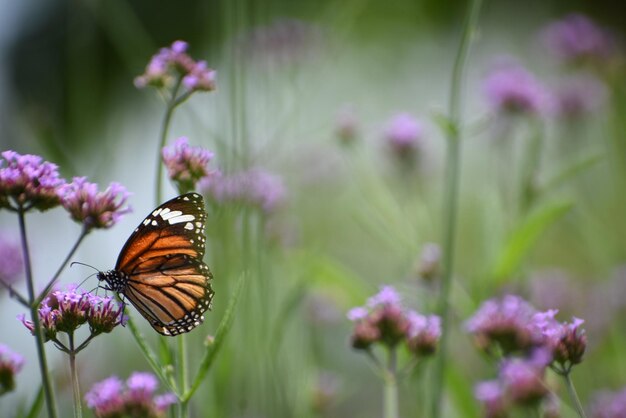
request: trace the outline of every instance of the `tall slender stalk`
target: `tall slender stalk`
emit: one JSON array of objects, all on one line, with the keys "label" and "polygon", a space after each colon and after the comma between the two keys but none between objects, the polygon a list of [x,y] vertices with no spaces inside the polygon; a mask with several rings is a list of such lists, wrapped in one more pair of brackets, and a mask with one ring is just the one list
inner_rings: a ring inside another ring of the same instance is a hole
[{"label": "tall slender stalk", "polygon": [[174,110],[182,101],[177,99],[178,92],[182,83],[182,78],[179,77],[173,89],[170,97],[168,100],[165,113],[162,120],[158,147],[157,151],[156,166],[155,205],[161,204],[162,196],[162,188],[163,166],[161,162],[161,151],[165,144]]},{"label": "tall slender stalk", "polygon": [[441,291],[439,302],[439,310],[442,320],[442,336],[440,342],[440,350],[437,358],[433,384],[434,392],[431,418],[437,418],[441,417],[441,404],[443,394],[449,329],[449,298],[453,273],[457,215],[458,209],[458,190],[461,155],[461,122],[462,88],[466,62],[472,35],[476,28],[482,0],[471,0],[464,24],[461,40],[454,63],[449,100],[449,127],[447,135],[446,177],[444,201],[443,270]]},{"label": "tall slender stalk", "polygon": [[18,209],[18,215],[21,238],[22,251],[24,259],[25,271],[30,309],[31,319],[34,325],[34,331],[39,365],[46,402],[46,406],[49,418],[57,418],[56,407],[56,403],[49,374],[44,344],[44,339],[41,326],[39,319],[38,305],[34,304],[35,300],[35,295],[33,277],[25,223],[25,213],[24,208],[20,206]]},{"label": "tall slender stalk", "polygon": [[384,418],[399,418],[399,405],[397,381],[397,354],[395,348],[389,348],[387,369],[384,374]]},{"label": "tall slender stalk", "polygon": [[68,335],[69,339],[69,351],[68,353],[70,365],[71,378],[73,391],[74,409],[74,418],[82,418],[82,405],[81,400],[80,389],[76,364],[76,355],[78,351],[75,349],[74,342],[74,333],[70,332]]},{"label": "tall slender stalk", "polygon": [[[187,359],[186,334],[182,334],[178,336],[178,366],[180,378],[180,393],[184,394],[187,393],[189,386]],[[189,415],[189,399],[181,399],[179,406],[179,418],[187,418]]]},{"label": "tall slender stalk", "polygon": [[563,374],[563,376],[566,381],[569,394],[571,399],[575,406],[577,412],[580,418],[587,418],[583,407],[581,402],[579,398],[573,382],[571,378],[571,374],[569,371]]}]

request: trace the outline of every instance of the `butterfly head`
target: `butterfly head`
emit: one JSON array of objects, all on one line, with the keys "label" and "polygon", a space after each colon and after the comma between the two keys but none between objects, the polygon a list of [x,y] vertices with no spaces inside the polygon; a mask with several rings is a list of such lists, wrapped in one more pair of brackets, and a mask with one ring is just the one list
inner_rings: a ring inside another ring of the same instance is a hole
[{"label": "butterfly head", "polygon": [[117,292],[122,292],[126,285],[128,278],[122,273],[116,270],[111,270],[104,272],[99,272],[97,275],[98,281],[107,283],[105,289]]}]

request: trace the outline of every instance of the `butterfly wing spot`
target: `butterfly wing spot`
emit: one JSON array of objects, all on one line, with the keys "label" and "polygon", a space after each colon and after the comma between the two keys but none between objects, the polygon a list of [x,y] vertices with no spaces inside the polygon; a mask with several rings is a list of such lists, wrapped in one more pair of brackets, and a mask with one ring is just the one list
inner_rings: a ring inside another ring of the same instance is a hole
[{"label": "butterfly wing spot", "polygon": [[193,230],[194,228],[193,224],[191,222],[187,222],[184,227],[184,229],[189,230]]},{"label": "butterfly wing spot", "polygon": [[158,224],[156,220],[152,220],[151,225],[153,226],[157,226]]},{"label": "butterfly wing spot", "polygon": [[156,209],[156,210],[152,212],[152,216],[156,217],[163,209],[161,208],[160,208]]},{"label": "butterfly wing spot", "polygon": [[[169,224],[171,225],[179,223],[194,221],[196,218],[195,216],[190,214],[184,215],[183,216],[182,212],[178,212],[179,214],[175,216],[166,218]],[[171,212],[174,213],[176,212]]]}]

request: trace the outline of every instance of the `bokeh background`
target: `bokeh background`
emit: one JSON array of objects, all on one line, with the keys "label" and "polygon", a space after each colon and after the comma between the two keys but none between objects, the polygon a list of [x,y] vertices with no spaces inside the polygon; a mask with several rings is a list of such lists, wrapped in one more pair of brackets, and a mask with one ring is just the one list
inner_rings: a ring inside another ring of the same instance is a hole
[{"label": "bokeh background", "polygon": [[[438,279],[427,281],[419,274],[420,253],[427,243],[440,243],[442,232],[442,199],[445,141],[435,115],[446,112],[452,65],[467,4],[460,1],[185,1],[39,1],[0,2],[0,148],[38,154],[59,165],[65,177],[85,175],[102,185],[118,180],[131,191],[133,212],[111,230],[91,234],[74,258],[103,270],[111,268],[128,234],[153,207],[154,169],[163,103],[153,91],[136,89],[132,83],[158,48],[180,38],[189,42],[191,56],[204,59],[217,71],[217,91],[193,96],[176,114],[168,143],[180,135],[217,153],[213,164],[226,172],[259,166],[280,176],[286,191],[284,202],[270,214],[216,206],[209,211],[207,261],[214,273],[215,307],[204,326],[191,334],[192,358],[198,358],[206,336],[215,332],[236,278],[247,270],[247,285],[228,341],[191,407],[196,417],[380,417],[381,384],[364,356],[350,348],[351,323],[344,317],[349,308],[360,305],[382,284],[394,284],[410,307],[433,313]],[[478,417],[481,411],[471,392],[475,382],[495,376],[495,368],[477,352],[461,326],[483,300],[508,292],[520,293],[540,309],[559,308],[564,320],[574,315],[585,319],[589,342],[585,360],[573,375],[585,405],[601,390],[626,386],[626,327],[621,319],[626,312],[626,224],[624,220],[626,176],[626,68],[618,56],[607,68],[584,69],[604,87],[591,109],[570,119],[553,114],[503,116],[494,110],[484,92],[484,81],[495,64],[513,61],[531,71],[549,93],[580,68],[566,67],[542,42],[542,31],[553,21],[573,12],[584,13],[615,36],[618,52],[623,45],[625,7],[620,1],[574,1],[486,2],[467,66],[457,259],[452,297],[453,323],[445,417]],[[113,373],[125,379],[133,370],[150,370],[127,330],[119,328],[111,335],[97,339],[79,358],[83,389]],[[36,275],[44,284],[81,231],[61,210],[28,216]],[[7,412],[30,401],[39,379],[32,337],[15,318],[22,308],[4,293],[0,295],[2,340],[28,358],[16,392],[0,398],[0,409]],[[389,127],[395,115],[407,113],[421,124],[416,158],[407,163],[388,145]],[[425,416],[432,370],[428,365],[401,383],[402,416]],[[71,392],[65,359],[48,346],[62,408],[70,406]],[[17,238],[17,224],[11,213],[0,213],[1,233]],[[61,284],[80,282],[92,272],[75,267],[62,274]],[[523,185],[535,187],[527,202],[519,195]],[[564,398],[563,417],[575,416]],[[540,143],[537,154],[528,150],[528,143]],[[524,170],[533,158],[530,183]],[[566,394],[555,377],[557,395]],[[84,285],[88,289],[97,286],[93,278]],[[168,185],[166,196],[174,196],[174,188]]]}]

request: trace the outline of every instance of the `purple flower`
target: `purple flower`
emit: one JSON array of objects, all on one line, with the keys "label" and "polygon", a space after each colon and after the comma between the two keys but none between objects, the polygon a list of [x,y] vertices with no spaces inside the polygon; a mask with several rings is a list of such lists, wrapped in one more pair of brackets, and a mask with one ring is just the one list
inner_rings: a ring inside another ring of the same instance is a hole
[{"label": "purple flower", "polygon": [[481,382],[475,386],[474,395],[483,406],[485,418],[504,418],[508,417],[508,409],[509,407],[508,402],[505,397],[503,388],[500,382],[495,380]]},{"label": "purple flower", "polygon": [[124,324],[125,320],[123,304],[117,303],[113,298],[90,295],[90,306],[87,318],[90,328],[91,334],[110,333],[117,325]]},{"label": "purple flower", "polygon": [[435,279],[439,275],[441,254],[441,249],[438,244],[432,243],[426,243],[422,248],[422,252],[421,252],[417,267],[417,272],[422,279],[429,281]]},{"label": "purple flower", "polygon": [[549,389],[544,379],[545,369],[550,360],[549,356],[543,349],[539,349],[528,359],[514,358],[504,360],[500,368],[499,379],[508,397],[514,404],[531,406],[536,404],[546,397],[549,393]]},{"label": "purple flower", "polygon": [[[39,319],[46,341],[55,339],[58,332],[72,333],[85,323],[89,323],[92,334],[108,333],[116,326],[122,323],[124,319],[122,307],[118,305],[110,298],[103,298],[78,290],[75,285],[69,285],[67,291],[56,290],[50,293],[42,302],[38,311]],[[34,325],[32,321],[26,320],[23,314],[17,318],[34,334]]]},{"label": "purple flower", "polygon": [[442,333],[441,326],[441,318],[436,315],[425,316],[414,311],[409,311],[407,315],[409,323],[409,328],[407,334],[408,339],[407,342],[410,350],[414,353],[421,356],[425,356],[433,354],[436,350]]},{"label": "purple flower", "polygon": [[135,372],[128,379],[125,386],[117,377],[111,377],[95,384],[85,397],[88,407],[94,410],[96,417],[101,418],[115,418],[125,416],[152,418],[162,417],[169,406],[177,401],[175,394],[170,393],[154,396],[158,386],[158,382],[155,376],[149,373]]},{"label": "purple flower", "polygon": [[110,377],[93,385],[91,389],[86,393],[84,397],[88,407],[94,411],[97,418],[107,418],[120,417],[124,412],[123,382],[116,377]]},{"label": "purple flower", "polygon": [[216,74],[215,70],[209,68],[206,62],[193,60],[187,53],[188,44],[183,41],[176,41],[168,48],[163,48],[151,58],[143,74],[135,78],[134,84],[138,88],[143,88],[149,86],[160,88],[164,87],[169,88],[174,84],[177,77],[182,77],[182,82],[188,92],[199,91],[210,91],[215,89],[215,82]]},{"label": "purple flower", "polygon": [[19,244],[10,239],[5,234],[0,234],[0,280],[9,285],[13,284],[19,278],[23,271],[24,266],[23,263],[22,252]]},{"label": "purple flower", "polygon": [[41,157],[34,155],[21,155],[13,151],[4,151],[0,160],[0,208],[7,208],[13,210],[27,210],[35,208],[41,211],[57,206],[60,202],[58,193],[59,189],[65,182],[59,175],[57,165],[44,161]]},{"label": "purple flower", "polygon": [[14,352],[7,346],[3,344],[0,344],[0,395],[13,390],[15,387],[15,376],[22,368],[24,363],[24,359],[21,355]]},{"label": "purple flower", "polygon": [[173,145],[164,147],[162,151],[163,160],[168,172],[169,178],[177,184],[180,193],[188,192],[194,189],[196,184],[201,178],[208,177],[217,174],[216,170],[209,169],[208,165],[215,155],[212,152],[203,148],[190,146],[186,137],[180,137],[175,141]]},{"label": "purple flower", "polygon": [[585,320],[573,317],[571,323],[565,322],[561,323],[556,320],[555,316],[558,311],[554,310],[549,311],[537,313],[534,318],[535,325],[540,331],[544,339],[542,344],[549,349],[555,362],[559,364],[561,368],[561,372],[567,373],[572,366],[581,362],[586,349],[587,339],[584,331],[581,327]]},{"label": "purple flower", "polygon": [[488,352],[492,351],[495,346],[499,346],[505,355],[513,352],[526,350],[537,342],[537,331],[532,320],[537,311],[527,302],[519,296],[507,295],[500,299],[492,299],[484,302],[477,311],[465,324],[466,330],[472,334],[478,347]]},{"label": "purple flower", "polygon": [[285,187],[281,178],[264,170],[256,168],[233,174],[229,176],[221,175],[217,175],[203,178],[198,185],[200,189],[218,203],[236,203],[245,204],[257,207],[267,214],[274,212],[277,208],[283,204],[286,198],[286,192]]},{"label": "purple flower", "polygon": [[387,127],[384,136],[388,146],[394,156],[403,161],[412,162],[416,157],[417,152],[424,135],[424,129],[422,123],[407,113],[400,113],[392,118]]},{"label": "purple flower", "polygon": [[561,20],[556,21],[552,23],[543,30],[542,37],[548,50],[566,63],[571,64],[578,64],[585,63],[589,61],[596,62],[603,62],[612,57],[617,53],[617,46],[614,36],[607,30],[598,26],[590,19],[586,16],[574,13],[567,16]]},{"label": "purple flower", "polygon": [[367,307],[371,309],[379,306],[390,305],[401,305],[401,297],[400,295],[393,286],[384,285],[380,287],[380,288],[378,293],[371,297],[367,301]]},{"label": "purple flower", "polygon": [[118,183],[111,183],[105,191],[98,191],[98,185],[88,182],[85,177],[75,177],[71,183],[63,186],[60,193],[62,204],[66,210],[70,213],[72,219],[84,225],[86,229],[99,228],[109,228],[119,221],[121,216],[131,211],[130,207],[126,206],[126,202],[129,194],[123,186]]},{"label": "purple flower", "polygon": [[350,309],[347,314],[347,318],[351,321],[356,322],[364,319],[368,316],[369,312],[368,308],[362,307],[356,307],[351,309]]},{"label": "purple flower", "polygon": [[564,79],[556,90],[553,96],[553,110],[557,116],[570,120],[574,120],[589,114],[600,108],[607,98],[607,90],[604,84],[592,75],[579,75]]},{"label": "purple flower", "polygon": [[489,104],[494,111],[505,114],[536,114],[541,112],[545,109],[547,97],[547,91],[528,70],[515,63],[509,62],[499,64],[490,71],[485,80],[483,85],[486,98]]},{"label": "purple flower", "polygon": [[614,392],[605,391],[596,394],[592,403],[590,418],[624,418],[626,415],[626,388],[622,388],[621,390]]}]

